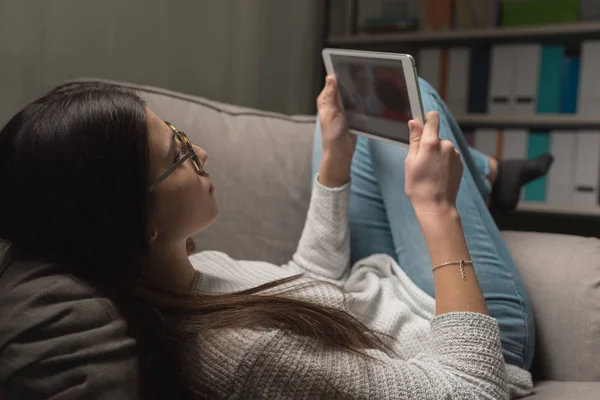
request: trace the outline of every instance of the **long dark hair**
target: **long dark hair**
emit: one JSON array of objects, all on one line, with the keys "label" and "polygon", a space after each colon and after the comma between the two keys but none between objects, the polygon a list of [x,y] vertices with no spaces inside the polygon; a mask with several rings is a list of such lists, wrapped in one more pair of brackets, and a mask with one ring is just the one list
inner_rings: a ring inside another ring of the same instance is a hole
[{"label": "long dark hair", "polygon": [[145,278],[144,270],[149,252],[149,211],[151,206],[147,188],[149,180],[149,148],[144,101],[133,92],[118,86],[104,83],[74,83],[59,87],[29,105],[13,117],[0,133],[0,237],[10,240],[19,248],[33,255],[68,266],[73,273],[112,299],[126,319],[132,336],[136,339],[139,364],[141,397],[148,398],[210,396],[211,390],[203,385],[199,370],[200,360],[187,356],[185,349],[201,332],[218,328],[277,328],[295,334],[308,336],[332,346],[363,354],[366,348],[384,348],[383,342],[356,319],[342,311],[295,299],[287,294],[265,294],[265,290],[290,282],[291,278],[239,293],[212,295],[195,295],[170,291],[150,284]]}]

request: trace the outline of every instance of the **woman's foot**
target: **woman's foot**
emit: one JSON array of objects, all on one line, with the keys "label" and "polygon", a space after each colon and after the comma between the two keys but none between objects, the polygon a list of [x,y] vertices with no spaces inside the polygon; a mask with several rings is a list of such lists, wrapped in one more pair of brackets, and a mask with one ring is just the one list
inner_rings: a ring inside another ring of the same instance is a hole
[{"label": "woman's foot", "polygon": [[533,159],[498,160],[495,179],[489,179],[492,183],[491,202],[491,207],[499,211],[510,211],[516,209],[519,200],[522,187],[531,181],[547,174],[554,159],[551,154],[545,154]]}]

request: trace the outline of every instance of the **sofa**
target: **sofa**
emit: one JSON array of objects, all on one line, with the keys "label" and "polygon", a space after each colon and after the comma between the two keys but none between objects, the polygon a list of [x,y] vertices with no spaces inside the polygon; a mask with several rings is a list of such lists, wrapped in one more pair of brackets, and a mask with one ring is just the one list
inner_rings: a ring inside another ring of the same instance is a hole
[{"label": "sofa", "polygon": [[[206,167],[216,187],[215,195],[220,208],[220,216],[212,227],[194,237],[196,251],[209,250],[223,251],[235,258],[265,260],[275,263],[284,263],[292,256],[302,231],[310,195],[312,145],[315,116],[289,116],[225,104],[197,97],[153,87],[123,83],[139,93],[155,113],[185,132],[194,143],[204,148],[209,155]],[[600,400],[600,239],[541,233],[506,231],[503,235],[523,277],[533,305],[536,325],[536,355],[532,372],[535,382],[535,392],[529,399]]]}]

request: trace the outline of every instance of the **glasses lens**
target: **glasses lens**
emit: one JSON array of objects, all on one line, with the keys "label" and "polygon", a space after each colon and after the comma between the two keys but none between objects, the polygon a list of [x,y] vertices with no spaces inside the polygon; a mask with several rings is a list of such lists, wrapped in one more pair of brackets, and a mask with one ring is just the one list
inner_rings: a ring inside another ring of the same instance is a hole
[{"label": "glasses lens", "polygon": [[203,166],[192,145],[188,137],[184,132],[178,131],[181,140],[185,148],[186,152],[189,152],[196,171],[199,174],[204,173]]}]

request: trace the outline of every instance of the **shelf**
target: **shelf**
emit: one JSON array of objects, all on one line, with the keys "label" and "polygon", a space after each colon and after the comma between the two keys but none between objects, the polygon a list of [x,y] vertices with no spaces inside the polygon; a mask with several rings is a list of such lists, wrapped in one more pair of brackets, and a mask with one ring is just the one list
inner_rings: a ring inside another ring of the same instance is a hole
[{"label": "shelf", "polygon": [[517,208],[517,212],[553,214],[580,215],[578,216],[600,216],[600,206],[589,206],[585,207],[572,205],[561,206],[538,203],[521,202]]},{"label": "shelf", "polygon": [[463,127],[492,128],[513,128],[563,130],[600,129],[600,118],[585,117],[576,115],[561,115],[557,114],[539,115],[528,117],[495,116],[470,114],[472,115],[456,116],[455,120]]},{"label": "shelf", "polygon": [[327,45],[334,46],[372,44],[417,44],[430,43],[436,46],[444,44],[460,42],[467,43],[486,41],[522,41],[548,38],[561,40],[577,38],[581,39],[600,38],[600,22],[580,22],[582,23],[500,28],[493,28],[436,32],[424,32],[420,31],[412,32],[350,35],[342,36],[329,36]]}]

